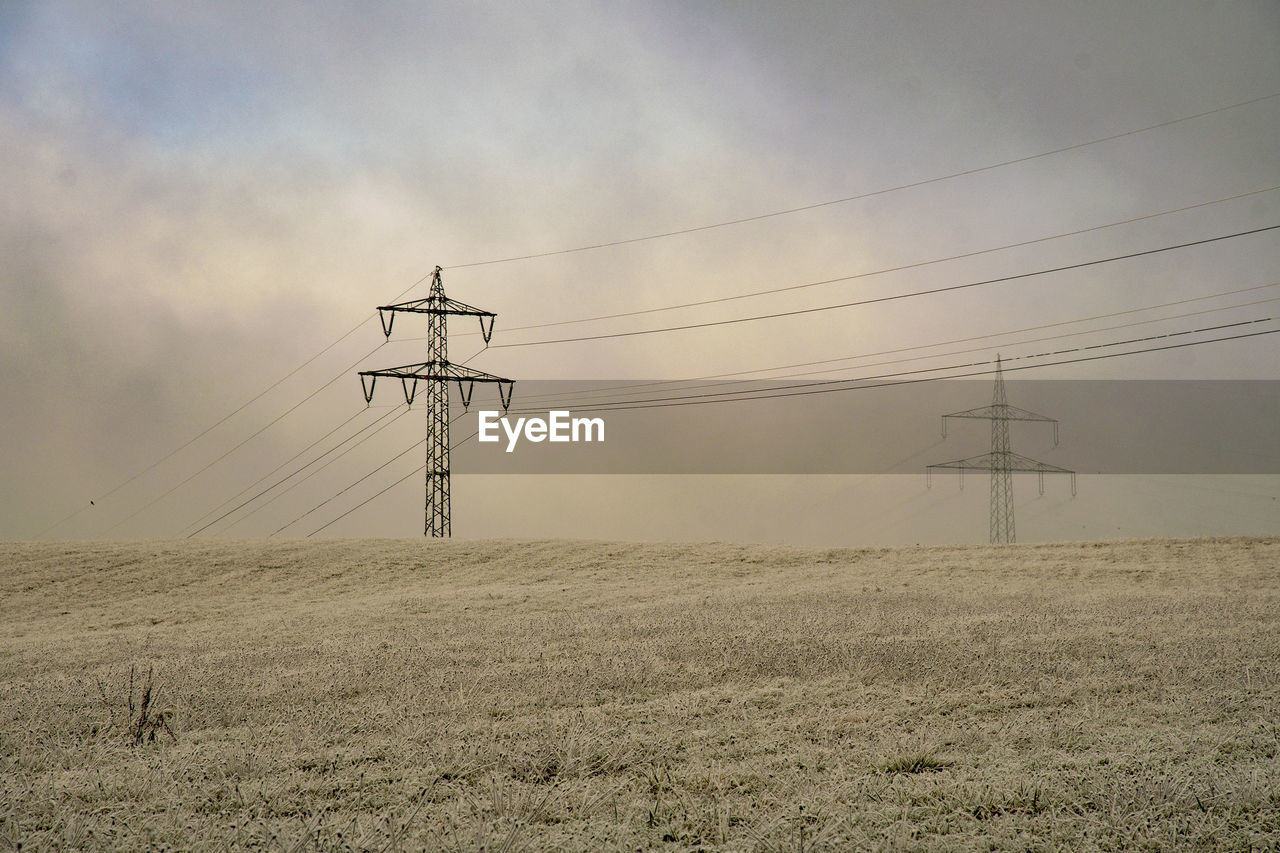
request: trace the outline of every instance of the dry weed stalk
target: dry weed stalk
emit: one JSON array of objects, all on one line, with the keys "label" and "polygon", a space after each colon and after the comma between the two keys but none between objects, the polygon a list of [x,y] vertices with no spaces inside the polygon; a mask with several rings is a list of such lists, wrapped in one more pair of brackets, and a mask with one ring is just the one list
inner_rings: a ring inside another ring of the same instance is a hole
[{"label": "dry weed stalk", "polygon": [[162,729],[177,743],[177,737],[169,723],[172,713],[169,709],[157,710],[153,708],[160,689],[154,684],[154,674],[153,667],[149,665],[147,680],[136,708],[134,701],[135,666],[131,665],[127,697],[129,710],[130,730],[134,747],[140,745],[145,741],[154,742],[158,732]]}]

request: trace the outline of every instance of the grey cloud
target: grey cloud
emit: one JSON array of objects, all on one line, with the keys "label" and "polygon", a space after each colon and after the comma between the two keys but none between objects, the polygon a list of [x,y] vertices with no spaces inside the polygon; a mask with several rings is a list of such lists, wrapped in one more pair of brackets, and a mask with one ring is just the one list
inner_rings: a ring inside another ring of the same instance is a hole
[{"label": "grey cloud", "polygon": [[[23,401],[4,414],[8,505],[0,535],[24,535],[91,484],[114,483],[183,441],[330,342],[432,267],[579,245],[716,222],[943,174],[1279,90],[1275,4],[1012,4],[959,11],[953,4],[333,4],[304,8],[258,3],[160,4],[4,4],[0,24],[0,138],[7,149],[0,219],[7,250],[0,288],[4,399]],[[512,326],[646,308],[892,266],[1143,214],[1275,182],[1277,107],[1273,103],[1131,142],[849,205],[601,252],[445,273],[451,295],[500,312],[498,340],[526,340]],[[488,351],[473,365],[514,376],[698,375],[939,341],[1255,283],[1274,266],[1276,243],[1256,240],[1244,247],[965,298],[768,325],[578,346]],[[750,309],[821,304],[833,295],[888,293],[1244,227],[1280,212],[1267,197],[1142,226],[865,282],[760,300]],[[262,464],[359,408],[359,390],[337,386],[263,439]],[[260,404],[277,413],[328,379],[381,339],[372,324],[305,375]],[[1273,347],[1240,361],[1230,353],[1163,360],[1152,371],[1265,372],[1278,363]],[[241,470],[219,467],[174,498],[176,518],[243,484]],[[227,430],[226,441],[139,486],[138,499],[153,496],[250,431],[249,423]],[[607,331],[665,322],[668,314],[594,326]],[[421,350],[407,342],[370,358],[373,366]],[[678,314],[696,320],[728,316],[729,305]],[[174,521],[143,522],[131,530],[172,534]],[[459,359],[475,351],[472,337],[452,341]]]}]

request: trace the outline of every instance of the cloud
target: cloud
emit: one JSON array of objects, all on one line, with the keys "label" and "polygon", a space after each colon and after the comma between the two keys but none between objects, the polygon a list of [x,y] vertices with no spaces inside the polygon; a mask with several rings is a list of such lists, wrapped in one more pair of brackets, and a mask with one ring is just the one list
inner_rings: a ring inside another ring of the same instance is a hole
[{"label": "cloud", "polygon": [[[0,222],[7,262],[0,276],[0,389],[10,405],[2,418],[13,494],[0,535],[20,535],[85,486],[114,483],[169,451],[298,365],[442,263],[450,295],[500,314],[496,341],[529,339],[512,327],[705,299],[904,264],[1140,215],[1275,183],[1277,104],[1271,103],[1042,161],[792,216],[524,263],[453,269],[453,265],[688,228],[914,181],[1130,129],[1280,90],[1275,4],[1078,6],[1011,3],[979,13],[947,4],[325,4],[317,8],[248,3],[166,4],[4,3],[0,16],[0,144],[6,152]],[[1275,263],[1275,240],[973,297],[606,343],[485,352],[472,366],[525,378],[701,375],[939,341],[1250,284]],[[1275,218],[1280,202],[1263,197],[1191,215],[843,286],[574,328],[607,331],[812,305],[1021,270],[1235,229]],[[303,374],[311,384],[283,385],[189,466],[137,485],[139,501],[157,494],[340,372],[381,339],[372,323]],[[348,415],[360,397],[339,383],[265,436],[260,460],[287,453]],[[1270,370],[1274,349],[1256,357],[1169,357],[1157,370]],[[241,481],[220,465],[173,501],[191,512]],[[367,366],[416,361],[420,341],[388,345]],[[460,335],[451,344],[459,361],[479,347]]]}]

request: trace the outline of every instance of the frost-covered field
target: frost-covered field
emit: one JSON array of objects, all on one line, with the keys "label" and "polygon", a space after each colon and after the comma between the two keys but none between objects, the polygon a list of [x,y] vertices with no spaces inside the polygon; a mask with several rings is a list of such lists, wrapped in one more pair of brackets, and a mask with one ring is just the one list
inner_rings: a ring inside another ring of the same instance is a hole
[{"label": "frost-covered field", "polygon": [[1280,833],[1280,539],[1223,539],[1027,546],[853,550],[576,542],[358,541],[299,543],[0,544],[0,847],[161,849],[831,849],[850,848],[1275,849]]}]

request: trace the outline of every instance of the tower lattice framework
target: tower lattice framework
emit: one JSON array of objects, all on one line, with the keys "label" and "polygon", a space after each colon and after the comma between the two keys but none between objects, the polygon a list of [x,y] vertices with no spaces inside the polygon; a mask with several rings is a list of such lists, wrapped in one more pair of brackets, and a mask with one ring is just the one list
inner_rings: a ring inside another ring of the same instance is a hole
[{"label": "tower lattice framework", "polygon": [[476,382],[497,384],[504,411],[509,407],[515,381],[450,363],[448,359],[447,315],[478,316],[485,345],[490,341],[496,315],[446,297],[441,276],[442,268],[437,265],[432,274],[429,296],[423,299],[377,307],[384,333],[390,339],[396,312],[428,314],[428,360],[422,363],[359,372],[367,405],[371,402],[377,377],[400,378],[406,403],[411,406],[416,398],[419,382],[426,382],[427,413],[425,522],[424,535],[434,537],[451,537],[451,509],[450,486],[451,470],[450,445],[449,383],[457,383],[464,409],[468,409]]},{"label": "tower lattice framework", "polygon": [[1044,493],[1044,474],[1049,473],[1071,474],[1071,495],[1076,496],[1076,476],[1074,471],[1029,458],[1011,451],[1010,421],[1026,421],[1050,423],[1054,429],[1054,445],[1058,445],[1058,420],[1007,404],[1001,357],[997,354],[993,398],[991,405],[943,415],[942,434],[946,437],[947,418],[991,420],[990,452],[983,455],[926,466],[930,484],[933,469],[955,469],[959,471],[963,489],[963,475],[966,470],[984,470],[990,473],[989,542],[994,543],[1012,543],[1016,541],[1012,476],[1014,472],[1033,472],[1038,474],[1040,495]]}]

